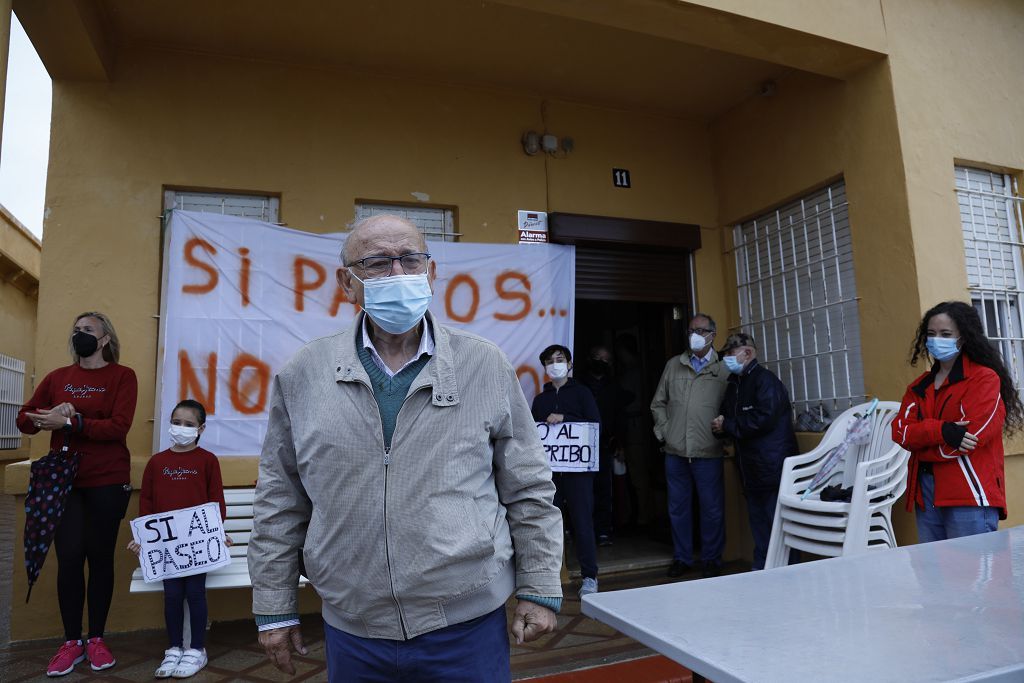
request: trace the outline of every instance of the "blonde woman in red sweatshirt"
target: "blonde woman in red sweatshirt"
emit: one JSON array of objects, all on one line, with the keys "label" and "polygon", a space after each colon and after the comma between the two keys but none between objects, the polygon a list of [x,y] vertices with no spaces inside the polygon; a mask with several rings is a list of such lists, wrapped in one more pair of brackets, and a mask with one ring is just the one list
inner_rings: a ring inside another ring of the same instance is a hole
[{"label": "blonde woman in red sweatshirt", "polygon": [[[70,673],[77,664],[88,658],[94,671],[108,669],[117,662],[102,639],[114,587],[114,557],[118,531],[130,498],[130,454],[125,440],[136,410],[137,382],[134,370],[119,364],[120,344],[110,319],[100,312],[85,312],[76,317],[68,340],[73,364],[51,371],[41,380],[29,402],[18,412],[17,425],[22,434],[50,433],[50,450],[59,450],[68,436],[71,450],[80,454],[79,467],[54,540],[58,566],[57,593],[66,639],[48,665],[47,675],[53,677]],[[87,641],[82,641],[82,618],[87,596],[89,624]],[[86,562],[89,568],[88,581],[85,575]]]},{"label": "blonde woman in red sweatshirt", "polygon": [[[222,520],[227,516],[220,468],[216,455],[198,446],[201,434],[205,428],[206,411],[202,403],[187,398],[180,402],[172,412],[169,430],[172,446],[152,456],[145,468],[140,496],[140,516],[188,508],[212,502],[219,504]],[[165,613],[169,642],[164,658],[155,673],[155,678],[189,678],[206,666],[205,635],[208,611],[206,597],[206,573],[164,580]],[[183,650],[184,603],[188,601],[191,630],[191,644]],[[127,548],[138,554],[141,548],[133,541]],[[226,537],[227,546],[231,546],[231,539]]]}]

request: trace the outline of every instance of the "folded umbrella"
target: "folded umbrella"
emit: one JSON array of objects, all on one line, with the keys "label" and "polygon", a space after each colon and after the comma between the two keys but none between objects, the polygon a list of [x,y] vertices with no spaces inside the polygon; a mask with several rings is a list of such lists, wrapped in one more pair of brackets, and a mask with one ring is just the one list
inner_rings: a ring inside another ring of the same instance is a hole
[{"label": "folded umbrella", "polygon": [[31,465],[30,483],[25,502],[24,552],[28,583],[27,603],[51,545],[64,510],[67,496],[71,489],[78,469],[79,453],[69,451],[70,436],[66,435],[63,446],[59,451],[51,451]]},{"label": "folded umbrella", "polygon": [[847,432],[842,442],[828,453],[818,472],[802,495],[800,500],[805,500],[815,488],[827,480],[828,476],[845,455],[851,445],[865,443],[869,440],[871,432],[870,416],[878,405],[877,397],[871,403],[863,415],[856,416],[847,427]]}]

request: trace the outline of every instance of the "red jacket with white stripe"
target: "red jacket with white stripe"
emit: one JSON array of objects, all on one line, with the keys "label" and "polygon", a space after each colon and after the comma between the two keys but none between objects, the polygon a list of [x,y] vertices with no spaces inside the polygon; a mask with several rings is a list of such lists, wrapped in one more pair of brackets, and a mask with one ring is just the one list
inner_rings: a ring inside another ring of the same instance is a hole
[{"label": "red jacket with white stripe", "polygon": [[[977,364],[960,353],[946,380],[936,391],[933,382],[939,368],[938,363],[908,386],[898,415],[891,425],[893,440],[911,452],[908,476],[907,510],[911,509],[912,501],[923,508],[923,502],[918,482],[918,473],[922,462],[931,462],[935,483],[934,505],[939,506],[989,506],[999,508],[1000,519],[1006,519],[1004,456],[1002,436],[1005,414],[998,375],[990,368]],[[974,451],[968,454],[957,449],[965,431],[977,435],[978,443]],[[957,426],[955,422],[970,422],[966,427]]]}]

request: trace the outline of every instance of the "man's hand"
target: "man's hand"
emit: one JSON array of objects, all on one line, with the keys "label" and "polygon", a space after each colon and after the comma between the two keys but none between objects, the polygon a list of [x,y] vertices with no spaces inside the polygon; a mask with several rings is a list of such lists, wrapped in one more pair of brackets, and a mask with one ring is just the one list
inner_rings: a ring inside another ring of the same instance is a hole
[{"label": "man's hand", "polygon": [[724,416],[720,415],[712,420],[711,424],[711,428],[714,433],[718,434],[722,433],[723,429],[724,420]]},{"label": "man's hand", "polygon": [[138,556],[141,550],[141,546],[133,541],[128,544],[127,549],[132,552]]},{"label": "man's hand", "polygon": [[295,675],[296,671],[291,659],[291,653],[292,649],[303,655],[307,654],[307,650],[304,646],[299,625],[275,629],[260,632],[258,638],[268,657],[277,669],[290,675]]},{"label": "man's hand", "polygon": [[532,641],[547,633],[553,632],[557,626],[557,616],[554,611],[535,603],[519,599],[512,622],[511,631],[516,640],[516,645]]},{"label": "man's hand", "polygon": [[546,422],[551,425],[561,423],[564,421],[564,414],[552,413],[547,417]]}]

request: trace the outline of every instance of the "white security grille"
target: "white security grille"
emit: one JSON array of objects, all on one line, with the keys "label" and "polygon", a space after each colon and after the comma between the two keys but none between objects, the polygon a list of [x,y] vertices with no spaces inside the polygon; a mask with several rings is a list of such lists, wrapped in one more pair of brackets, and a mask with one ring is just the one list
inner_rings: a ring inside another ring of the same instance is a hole
[{"label": "white security grille", "polygon": [[427,239],[449,241],[456,241],[460,233],[455,232],[453,209],[443,208],[396,205],[391,205],[380,203],[358,203],[356,207],[356,221],[362,220],[378,214],[392,214],[405,218],[417,226]]},{"label": "white security grille", "polygon": [[0,450],[18,449],[21,444],[21,435],[16,425],[17,414],[24,402],[25,362],[0,353]]},{"label": "white security grille", "polygon": [[280,199],[273,196],[179,191],[167,190],[164,194],[164,210],[173,209],[191,211],[217,213],[254,219],[266,222],[279,223],[279,209]]},{"label": "white security grille", "polygon": [[1022,297],[1024,290],[1024,266],[1022,262],[1022,248],[1024,241],[1022,234],[1022,199],[1018,191],[1016,179],[1009,175],[958,165],[955,169],[955,183],[961,218],[968,281],[972,302],[982,319],[987,336],[997,343],[1018,387],[1024,379],[1024,317]]},{"label": "white security grille", "polygon": [[754,336],[759,349],[759,358],[788,386],[795,411],[816,410],[820,404],[834,415],[864,399],[859,323],[850,229],[844,181],[840,181],[734,228],[734,237],[741,329]]}]

